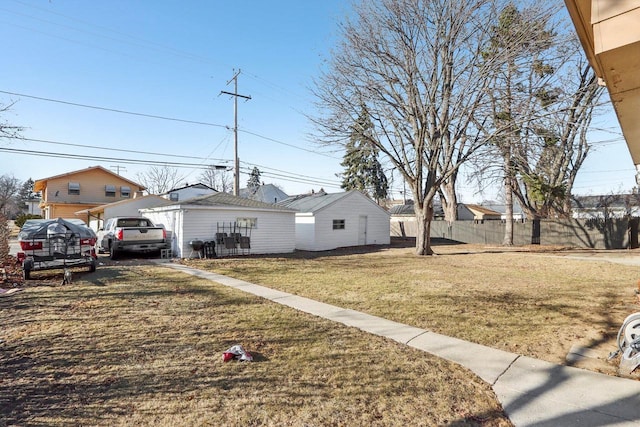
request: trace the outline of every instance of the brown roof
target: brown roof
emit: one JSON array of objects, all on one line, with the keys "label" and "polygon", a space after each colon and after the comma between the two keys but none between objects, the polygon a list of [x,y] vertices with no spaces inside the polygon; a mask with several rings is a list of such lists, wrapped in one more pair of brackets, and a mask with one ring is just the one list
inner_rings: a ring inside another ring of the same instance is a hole
[{"label": "brown roof", "polygon": [[465,204],[466,207],[471,210],[484,215],[495,215],[499,216],[503,215],[501,213],[485,207],[480,205],[472,204]]}]

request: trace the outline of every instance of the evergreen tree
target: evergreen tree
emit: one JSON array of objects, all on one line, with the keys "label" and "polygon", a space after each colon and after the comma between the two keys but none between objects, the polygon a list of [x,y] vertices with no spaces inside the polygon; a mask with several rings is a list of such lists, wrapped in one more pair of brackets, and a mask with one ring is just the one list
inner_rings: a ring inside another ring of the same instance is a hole
[{"label": "evergreen tree", "polygon": [[352,129],[351,135],[345,147],[345,154],[341,164],[346,170],[341,174],[342,178],[341,189],[348,190],[356,189],[366,194],[378,202],[388,197],[388,181],[386,176],[378,159],[379,151],[374,145],[370,143],[371,139],[370,135],[373,131],[373,126],[366,109],[363,105],[360,115]]},{"label": "evergreen tree", "polygon": [[22,202],[26,202],[38,197],[38,195],[33,192],[34,183],[33,179],[29,178],[29,179],[23,182],[19,190],[18,195],[18,199]]},{"label": "evergreen tree", "polygon": [[255,166],[251,172],[249,179],[247,183],[247,189],[248,189],[251,196],[255,195],[261,184],[261,174],[260,170],[256,167]]},{"label": "evergreen tree", "polygon": [[[486,60],[495,61],[497,57],[502,63],[501,71],[495,75],[491,88],[493,146],[502,159],[502,172],[504,183],[507,224],[504,243],[513,245],[513,204],[516,199],[529,218],[568,217],[571,204],[571,189],[576,176],[589,151],[589,144],[585,136],[590,125],[592,114],[603,89],[597,85],[597,78],[583,58],[582,50],[574,38],[567,39],[556,30],[554,7],[546,12],[537,3],[521,8],[519,4],[510,3],[502,11],[496,24],[492,29],[490,42],[483,54]],[[495,163],[495,156],[487,159],[488,170]]]}]

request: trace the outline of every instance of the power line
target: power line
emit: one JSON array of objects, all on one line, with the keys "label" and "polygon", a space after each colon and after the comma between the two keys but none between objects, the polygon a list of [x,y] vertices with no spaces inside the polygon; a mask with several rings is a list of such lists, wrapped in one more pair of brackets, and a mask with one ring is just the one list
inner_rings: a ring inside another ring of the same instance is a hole
[{"label": "power line", "polygon": [[[12,139],[58,145],[85,148],[90,148],[95,149],[130,153],[137,154],[142,154],[168,157],[175,158],[184,158],[189,159],[202,160],[202,157],[183,155],[174,154],[132,150],[102,147],[92,145],[68,143],[48,140],[19,137],[9,139]],[[211,160],[228,161],[223,159],[209,159]]]},{"label": "power line", "polygon": [[[51,15],[55,15],[90,28],[90,30],[43,19],[22,13],[5,9],[1,9],[13,14],[26,17],[37,21],[51,24],[57,26],[70,29],[74,31],[104,38],[120,43],[154,50],[170,54],[180,58],[184,58],[207,64],[229,67],[223,63],[216,59],[168,46],[101,25],[83,20],[44,8],[39,7],[17,0],[13,2]],[[254,73],[247,73],[245,69],[243,73],[258,82],[289,97],[293,96],[300,99],[304,99],[304,96],[291,91]],[[304,115],[304,113],[293,107],[289,106],[294,111],[299,114]],[[107,35],[96,31],[97,28],[106,31]],[[42,33],[51,36],[61,38],[58,34],[54,34]],[[61,39],[75,43],[79,43],[78,41],[63,38]],[[29,31],[38,31],[36,29],[24,27]],[[102,48],[98,46],[98,48],[113,52],[115,51]],[[275,101],[284,104],[283,102],[270,98]],[[114,33],[117,37],[110,35]],[[115,52],[121,54],[121,52]]]},{"label": "power line", "polygon": [[141,160],[121,158],[101,156],[92,156],[86,155],[65,153],[47,152],[0,147],[0,152],[7,152],[16,154],[35,155],[33,156],[49,157],[73,159],[86,160],[91,160],[110,161],[134,164],[148,165],[181,167],[192,168],[202,168],[201,164],[181,162],[146,160]]},{"label": "power line", "polygon": [[[196,169],[206,169],[211,165],[204,165],[200,163],[174,162],[168,161],[144,160],[99,156],[95,156],[65,153],[48,152],[0,147],[0,152],[5,152],[9,153],[42,157],[60,158],[77,160],[100,161],[109,161],[127,164],[131,164],[151,166],[166,166],[179,168]],[[310,177],[282,171],[284,173],[272,173],[268,172],[264,175],[278,178],[287,181],[309,184],[316,184],[330,186],[335,186],[334,184],[321,178],[314,177]],[[224,160],[223,161],[228,162],[231,160]]]},{"label": "power line", "polygon": [[[201,161],[197,164],[203,168],[209,166],[203,162],[214,161],[220,163],[230,162],[229,159],[216,158],[212,159],[207,156],[205,158],[196,156],[182,155],[167,153],[162,153],[134,150],[101,147],[92,145],[68,143],[56,141],[28,138],[17,137],[10,139],[36,142],[57,145],[104,150],[136,154],[140,154],[178,158],[192,159]],[[250,168],[257,167],[261,170],[270,170],[282,173],[288,176],[304,178],[304,179],[311,178],[317,181],[323,180],[323,178],[314,177],[310,177],[306,174],[300,174],[249,162],[241,161]],[[36,155],[31,153],[43,153],[39,151],[22,150],[21,154],[25,154]],[[339,181],[334,181],[326,180],[327,183],[335,184]],[[67,155],[64,153],[54,153],[61,156]],[[94,156],[84,155],[90,159]],[[14,150],[8,148],[4,151]]]},{"label": "power line", "polygon": [[244,130],[240,130],[240,132],[252,135],[263,139],[294,148],[311,153],[323,156],[334,159],[341,160],[340,158],[324,153],[299,147],[268,137],[257,134],[250,131]]},{"label": "power line", "polygon": [[281,170],[253,163],[245,162],[240,162],[247,165],[246,168],[252,171],[253,167],[257,167],[261,172],[265,171],[273,171],[283,173],[289,175],[300,177],[302,179],[306,179],[311,178],[318,181],[321,180],[329,185],[335,186],[340,185],[339,181],[324,180],[323,178],[319,178],[309,177],[308,175],[298,174],[291,172]]},{"label": "power line", "polygon": [[[340,187],[339,183],[324,180],[320,179],[315,179],[310,177],[306,178],[297,177],[293,177],[289,175],[285,175],[267,171],[261,171],[261,176],[266,176],[268,177],[282,179],[295,182],[316,184],[329,186],[334,187]],[[246,174],[250,174],[253,169],[244,167],[242,168]]]},{"label": "power line", "polygon": [[[294,177],[289,176],[271,172],[260,170],[262,176],[279,179],[281,180],[299,183],[305,184],[320,185],[328,187],[340,188],[340,185],[332,182],[319,179]],[[245,174],[249,174],[253,169],[246,167],[241,168]]]},{"label": "power line", "polygon": [[68,105],[79,107],[112,112],[137,116],[171,121],[208,126],[224,128],[228,128],[227,126],[223,125],[199,121],[189,120],[143,113],[133,112],[117,109],[90,105],[42,97],[6,91],[0,90],[0,93],[16,96],[19,96],[44,101]]},{"label": "power line", "polygon": [[[229,129],[229,126],[206,122],[157,115],[144,113],[134,112],[106,107],[96,106],[38,96],[23,94],[15,92],[0,90],[0,93],[28,98],[48,102],[56,103],[78,107],[117,113],[149,118],[192,124]],[[316,151],[307,149],[291,144],[247,130],[242,129],[238,129],[238,132],[242,132],[265,140],[296,149],[318,155],[334,159],[340,160],[340,158]]]}]

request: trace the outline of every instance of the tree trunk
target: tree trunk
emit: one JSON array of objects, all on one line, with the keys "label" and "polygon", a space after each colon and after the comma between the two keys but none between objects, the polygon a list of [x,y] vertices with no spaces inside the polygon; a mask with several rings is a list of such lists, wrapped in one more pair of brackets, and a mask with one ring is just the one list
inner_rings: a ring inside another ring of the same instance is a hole
[{"label": "tree trunk", "polygon": [[433,206],[420,207],[415,205],[416,220],[417,224],[416,241],[416,255],[422,256],[427,255],[433,255],[430,242],[430,228],[433,215]]},{"label": "tree trunk", "polygon": [[442,192],[444,195],[444,197],[441,196],[441,203],[443,208],[445,220],[450,224],[458,219],[457,212],[457,198],[455,190],[455,183],[445,182],[442,186]]},{"label": "tree trunk", "polygon": [[508,174],[505,178],[505,233],[503,241],[503,246],[513,246],[513,180]]}]

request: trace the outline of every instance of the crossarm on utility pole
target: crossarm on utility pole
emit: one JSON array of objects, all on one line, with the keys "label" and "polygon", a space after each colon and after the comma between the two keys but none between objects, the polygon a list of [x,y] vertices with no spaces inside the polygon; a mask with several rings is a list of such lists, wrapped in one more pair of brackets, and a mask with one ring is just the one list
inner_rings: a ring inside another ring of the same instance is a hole
[{"label": "crossarm on utility pole", "polygon": [[238,128],[237,121],[238,123],[237,106],[237,100],[239,97],[247,100],[251,100],[251,96],[244,95],[238,94],[238,87],[237,78],[240,73],[239,69],[234,75],[227,83],[228,84],[232,81],[234,81],[234,92],[221,91],[221,94],[229,95],[234,97],[234,166],[234,195],[239,197],[239,168],[238,145]]}]

